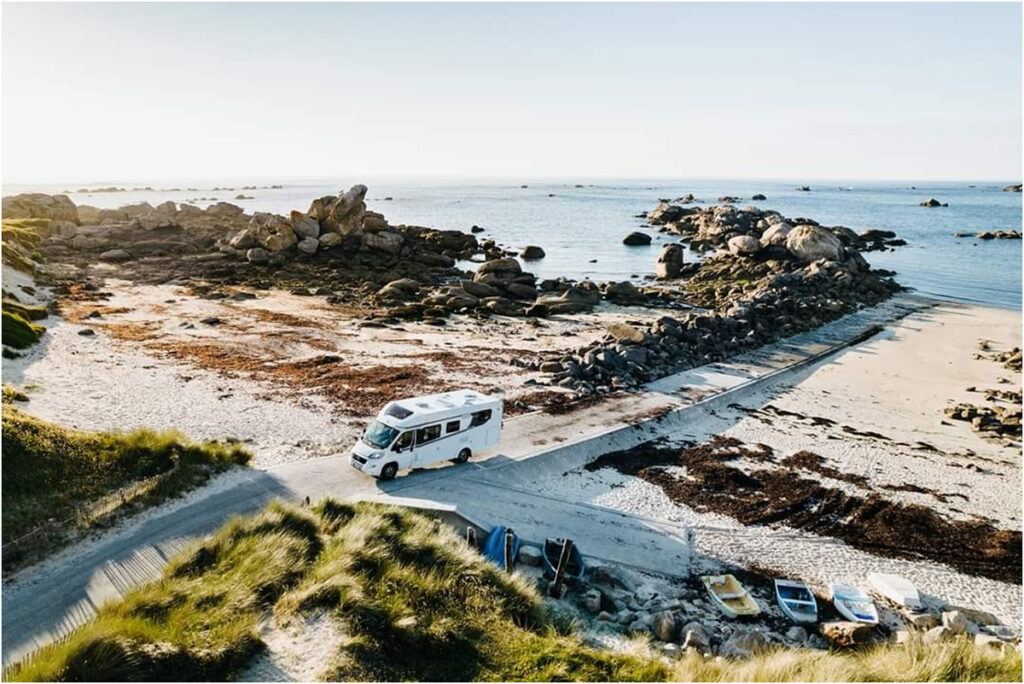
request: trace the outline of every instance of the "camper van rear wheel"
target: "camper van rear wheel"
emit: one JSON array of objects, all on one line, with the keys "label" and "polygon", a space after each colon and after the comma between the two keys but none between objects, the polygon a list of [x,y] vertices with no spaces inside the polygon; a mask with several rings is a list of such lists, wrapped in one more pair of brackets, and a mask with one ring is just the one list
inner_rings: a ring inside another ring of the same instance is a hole
[{"label": "camper van rear wheel", "polygon": [[458,456],[454,459],[455,463],[464,463],[468,461],[471,455],[470,449],[464,448],[459,452]]},{"label": "camper van rear wheel", "polygon": [[398,471],[398,467],[396,463],[387,463],[382,469],[380,475],[380,480],[390,480],[394,479]]}]

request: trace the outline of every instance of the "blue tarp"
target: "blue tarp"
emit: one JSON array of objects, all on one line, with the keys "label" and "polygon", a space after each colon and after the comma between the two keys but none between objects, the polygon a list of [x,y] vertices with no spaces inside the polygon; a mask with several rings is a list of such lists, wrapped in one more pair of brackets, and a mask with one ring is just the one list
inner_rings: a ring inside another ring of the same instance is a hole
[{"label": "blue tarp", "polygon": [[[505,539],[507,528],[504,526],[496,526],[490,532],[485,542],[482,553],[489,560],[493,562],[501,568],[506,570],[505,563]],[[520,539],[513,533],[513,541],[510,561],[513,566],[520,548]]]}]

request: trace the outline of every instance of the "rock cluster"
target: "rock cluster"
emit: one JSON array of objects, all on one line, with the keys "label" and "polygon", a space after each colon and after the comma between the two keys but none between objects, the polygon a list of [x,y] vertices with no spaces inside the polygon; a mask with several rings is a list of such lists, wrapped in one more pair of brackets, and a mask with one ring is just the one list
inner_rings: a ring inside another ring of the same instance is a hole
[{"label": "rock cluster", "polygon": [[1007,192],[1022,192],[1022,184],[1016,184],[1014,185],[1009,185],[1002,188],[1002,191]]},{"label": "rock cluster", "polygon": [[944,413],[949,419],[970,422],[972,429],[984,437],[997,439],[1006,438],[1019,441],[1022,435],[1022,412],[1018,398],[1016,406],[979,406],[967,403],[959,403],[945,409]]},{"label": "rock cluster", "polygon": [[[677,318],[665,316],[648,325],[616,326],[602,339],[575,350],[540,356],[535,366],[552,371],[551,382],[587,394],[634,388],[655,378],[724,359],[732,355],[820,325],[852,311],[884,300],[900,289],[885,272],[873,271],[853,245],[852,231],[823,228],[803,218],[797,227],[791,227],[779,215],[714,209],[681,210],[696,218],[691,234],[707,239],[724,240],[730,250],[707,258],[687,272],[683,286],[691,302],[710,311],[692,311]],[[669,261],[664,262],[656,265],[661,273],[669,273]]]},{"label": "rock cluster", "polygon": [[[749,255],[759,252],[753,241],[757,241],[762,248],[772,245],[784,246],[799,258],[808,261],[818,258],[843,259],[841,249],[846,248],[864,252],[905,245],[892,231],[872,229],[857,233],[843,226],[823,226],[808,218],[787,218],[775,211],[746,207],[738,208],[728,203],[704,208],[673,205],[663,202],[647,216],[649,224],[662,226],[664,231],[677,233],[696,250],[705,252],[716,249],[737,252],[738,245],[741,253]],[[734,242],[734,238],[751,238]]]},{"label": "rock cluster", "polygon": [[930,198],[921,202],[919,206],[928,207],[949,207],[948,203],[943,203],[938,200],[934,198]]},{"label": "rock cluster", "polygon": [[2,198],[2,214],[5,219],[40,218],[69,222],[77,224],[79,220],[77,206],[65,195],[49,195],[41,193],[26,193]]},{"label": "rock cluster", "polygon": [[1015,230],[1009,230],[1007,231],[999,230],[993,231],[983,231],[976,234],[961,232],[954,233],[954,237],[960,238],[973,237],[982,240],[1002,239],[1019,240],[1022,238],[1022,232]]}]

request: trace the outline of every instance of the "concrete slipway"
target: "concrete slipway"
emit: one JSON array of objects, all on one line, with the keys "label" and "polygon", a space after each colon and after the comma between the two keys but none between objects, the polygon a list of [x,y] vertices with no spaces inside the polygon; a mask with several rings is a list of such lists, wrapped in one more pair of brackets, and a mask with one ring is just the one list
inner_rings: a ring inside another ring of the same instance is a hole
[{"label": "concrete slipway", "polygon": [[528,483],[581,466],[601,454],[630,447],[659,437],[699,435],[701,420],[723,406],[757,396],[762,399],[800,380],[833,355],[878,333],[881,326],[932,305],[922,298],[899,296],[879,306],[852,314],[818,329],[736,357],[728,361],[693,369],[647,384],[642,392],[606,400],[591,407],[562,415],[528,414],[506,420],[502,442],[495,450],[461,466],[444,465],[410,473],[385,484],[377,482],[348,467],[346,454],[291,463],[268,470],[248,470],[224,477],[182,501],[145,515],[94,540],[68,549],[42,564],[24,570],[5,584],[3,594],[3,661],[5,665],[87,621],[101,604],[158,575],[168,558],[196,538],[212,532],[231,516],[256,511],[275,498],[296,501],[330,496],[453,510],[485,527],[501,523],[512,527],[526,540],[539,542],[549,535],[574,537],[588,556],[668,575],[686,575],[692,559],[686,528],[587,504],[542,496],[526,488]]}]

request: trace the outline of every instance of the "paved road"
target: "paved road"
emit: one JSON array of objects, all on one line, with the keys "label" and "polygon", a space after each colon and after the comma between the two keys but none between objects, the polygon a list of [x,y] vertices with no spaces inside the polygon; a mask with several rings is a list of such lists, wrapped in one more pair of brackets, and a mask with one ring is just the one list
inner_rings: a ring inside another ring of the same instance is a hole
[{"label": "paved road", "polygon": [[730,361],[694,369],[651,383],[645,392],[605,401],[591,408],[559,416],[531,414],[507,420],[499,448],[462,466],[446,465],[414,472],[381,484],[349,468],[345,455],[302,461],[263,471],[251,470],[217,481],[184,502],[114,531],[99,540],[66,551],[53,560],[25,570],[3,587],[3,663],[10,663],[39,646],[61,636],[91,617],[103,602],[119,597],[126,589],[158,576],[168,558],[190,541],[214,531],[230,516],[256,511],[275,498],[293,501],[324,496],[447,505],[488,525],[499,522],[513,526],[528,540],[539,541],[553,532],[585,540],[588,555],[669,574],[685,574],[690,558],[686,536],[679,528],[577,502],[555,500],[532,493],[523,486],[540,477],[577,467],[597,455],[693,427],[709,409],[739,400],[743,394],[790,383],[877,324],[893,321],[925,306],[924,300],[903,297]]}]

